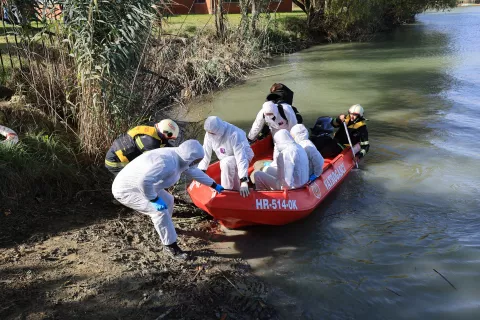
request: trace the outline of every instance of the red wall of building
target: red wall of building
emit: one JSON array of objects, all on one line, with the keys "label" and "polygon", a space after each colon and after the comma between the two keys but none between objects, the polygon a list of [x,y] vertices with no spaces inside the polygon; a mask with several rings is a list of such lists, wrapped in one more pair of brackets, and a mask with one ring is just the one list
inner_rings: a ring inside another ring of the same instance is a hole
[{"label": "red wall of building", "polygon": [[[215,0],[207,0],[203,3],[194,3],[195,0],[176,0],[177,5],[172,5],[171,9],[174,14],[190,14],[188,13],[197,14],[214,14],[214,7]],[[280,3],[276,2],[270,2],[269,7],[270,12],[292,12],[292,0],[282,0]],[[240,13],[239,2],[224,2],[224,8],[227,13]],[[47,10],[47,17],[52,18],[56,17],[57,19],[60,17],[61,11],[60,7],[57,4],[55,7],[55,11],[51,10]],[[41,10],[39,10],[40,16],[41,14]]]},{"label": "red wall of building", "polygon": [[[176,0],[177,4],[178,3],[182,5],[172,5],[172,12],[175,14],[186,14],[190,13],[197,14],[206,14],[208,13],[213,14],[214,10],[215,0],[206,0],[205,3],[194,3],[194,0]],[[271,2],[269,5],[269,11],[272,12],[292,12],[292,0],[284,0],[279,3],[277,2]],[[239,2],[224,2],[224,6],[226,13],[240,13]]]},{"label": "red wall of building", "polygon": [[197,14],[207,14],[209,13],[208,8],[206,3],[194,3],[194,0],[176,0],[176,2],[180,5],[172,5],[171,9],[174,14],[190,14],[188,13]]}]

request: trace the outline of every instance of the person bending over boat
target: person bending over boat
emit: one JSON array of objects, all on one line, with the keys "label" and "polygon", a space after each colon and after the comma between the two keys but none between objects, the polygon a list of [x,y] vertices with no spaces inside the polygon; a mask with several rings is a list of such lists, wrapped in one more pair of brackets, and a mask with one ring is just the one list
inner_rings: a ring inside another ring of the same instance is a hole
[{"label": "person bending over boat", "polygon": [[360,143],[360,150],[358,156],[361,158],[365,156],[369,150],[368,129],[367,131],[366,120],[368,120],[364,118],[364,109],[359,103],[350,107],[348,111],[348,115],[340,114],[336,119],[332,120],[332,124],[335,128],[339,128],[335,134],[334,138],[341,144],[345,146],[349,146],[348,138],[344,127],[342,123],[345,122],[347,126],[352,145]]},{"label": "person bending over boat", "polygon": [[217,184],[208,176],[195,166],[204,156],[204,151],[201,144],[195,140],[187,140],[178,147],[156,149],[141,155],[134,160],[117,175],[112,186],[112,192],[116,200],[126,206],[150,217],[163,245],[164,251],[174,258],[184,260],[188,258],[188,254],[177,246],[177,235],[171,217],[173,213],[174,197],[164,189],[170,188],[177,182],[183,172],[200,183],[210,186],[220,193],[224,190],[222,186]]},{"label": "person bending over boat", "polygon": [[332,118],[323,116],[317,119],[313,128],[311,128],[311,133],[309,138],[324,158],[332,159],[342,152],[344,146],[336,141],[332,136],[334,129],[332,125]]},{"label": "person bending over boat", "polygon": [[256,186],[256,190],[280,190],[285,188],[290,189],[300,188],[308,182],[309,176],[308,172],[309,168],[309,162],[308,157],[304,149],[298,144],[294,140],[290,134],[286,129],[280,129],[274,136],[274,141],[278,151],[275,157],[276,168],[269,168],[268,172],[259,171],[255,172],[254,177]]},{"label": "person bending over boat", "polygon": [[311,182],[317,179],[321,175],[323,171],[324,159],[313,143],[309,139],[309,133],[307,128],[302,124],[297,124],[292,128],[290,132],[296,143],[298,143],[305,151],[307,155],[309,162],[309,181]]},{"label": "person bending over boat", "polygon": [[155,149],[165,147],[172,147],[170,141],[177,139],[179,132],[179,127],[173,120],[165,119],[152,126],[139,126],[135,127],[115,140],[105,156],[105,167],[115,176],[131,161],[143,153]]},{"label": "person bending over boat", "polygon": [[221,184],[225,189],[240,191],[241,196],[246,197],[249,195],[248,181],[248,170],[249,164],[252,159],[254,154],[247,140],[245,132],[239,128],[214,116],[209,116],[204,123],[204,128],[206,132],[203,145],[205,156],[199,164],[198,168],[205,171],[208,167],[210,163],[213,150],[220,161],[221,177]]}]

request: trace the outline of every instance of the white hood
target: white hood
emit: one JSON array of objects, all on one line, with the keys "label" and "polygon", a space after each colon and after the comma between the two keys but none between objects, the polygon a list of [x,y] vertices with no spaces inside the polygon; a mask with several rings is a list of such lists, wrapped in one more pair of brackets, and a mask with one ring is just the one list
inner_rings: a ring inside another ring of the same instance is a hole
[{"label": "white hood", "polygon": [[[286,118],[285,120],[280,114],[279,110],[279,106],[271,101],[267,101],[262,105],[262,109],[258,113],[253,124],[248,136],[249,139],[253,140],[257,139],[258,135],[262,130],[265,124],[267,124],[273,137],[277,131],[281,129],[285,129],[290,130],[293,126],[297,124],[297,119],[295,113],[290,105],[283,103],[281,105]],[[267,117],[266,113],[270,113],[273,114]]]},{"label": "white hood", "polygon": [[309,139],[309,133],[307,128],[302,124],[298,124],[294,126],[293,126],[290,132],[291,132],[292,137],[294,137],[295,142],[300,144],[300,142],[304,141]]},{"label": "white hood", "polygon": [[[286,123],[286,120],[281,117],[278,108],[277,104],[276,104],[271,101],[268,101],[263,104],[262,108],[266,123],[271,127],[275,129],[279,129],[280,127]],[[271,113],[274,115],[267,115],[267,113]]]},{"label": "white hood", "polygon": [[192,162],[203,158],[204,156],[204,151],[202,145],[196,140],[188,140],[184,142],[178,147],[175,150],[181,160],[188,166],[190,166]]},{"label": "white hood", "polygon": [[295,144],[295,142],[290,133],[285,129],[280,129],[274,136],[274,142],[279,152],[281,152],[286,149],[289,145]]},{"label": "white hood", "polygon": [[[206,119],[206,120],[204,124],[204,128],[207,133],[210,137],[212,139],[217,140],[221,139],[227,128],[227,123],[215,116],[211,116]],[[213,133],[214,134],[209,134],[209,132]]]}]

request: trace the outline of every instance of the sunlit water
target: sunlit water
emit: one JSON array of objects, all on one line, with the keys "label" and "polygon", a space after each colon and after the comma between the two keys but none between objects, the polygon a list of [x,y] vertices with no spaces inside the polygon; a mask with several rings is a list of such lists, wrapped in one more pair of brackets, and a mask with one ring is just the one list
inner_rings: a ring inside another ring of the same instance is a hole
[{"label": "sunlit water", "polygon": [[[269,67],[259,71],[244,83],[217,95],[208,104],[212,113],[248,130],[272,82],[283,82],[295,91],[295,104],[311,126],[317,116],[342,114],[351,104],[360,103],[365,107],[370,137],[371,150],[361,165],[317,211],[304,220],[288,226],[251,228],[235,242],[239,255],[258,262],[253,264],[257,273],[272,285],[273,291],[268,299],[280,309],[283,318],[331,319],[480,319],[480,130],[478,126],[480,114],[480,7],[456,9],[448,13],[432,13],[421,15],[416,24],[407,26],[369,43],[325,45],[276,59]],[[455,288],[438,274],[446,277]]]}]

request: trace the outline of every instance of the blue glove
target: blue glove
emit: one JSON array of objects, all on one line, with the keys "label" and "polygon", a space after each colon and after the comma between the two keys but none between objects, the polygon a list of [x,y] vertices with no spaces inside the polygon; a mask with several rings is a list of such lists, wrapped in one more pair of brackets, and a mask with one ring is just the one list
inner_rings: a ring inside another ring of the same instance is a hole
[{"label": "blue glove", "polygon": [[224,187],[223,187],[219,184],[214,183],[216,184],[213,186],[215,190],[219,193],[222,193],[220,192],[224,191]]},{"label": "blue glove", "polygon": [[309,178],[309,182],[312,182],[318,178],[319,177],[314,174],[312,174]]},{"label": "blue glove", "polygon": [[264,161],[263,165],[265,166],[263,167],[269,167],[273,161]]},{"label": "blue glove", "polygon": [[157,197],[157,198],[151,201],[153,206],[154,206],[157,211],[161,211],[167,209],[167,205],[162,199]]}]

